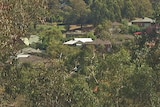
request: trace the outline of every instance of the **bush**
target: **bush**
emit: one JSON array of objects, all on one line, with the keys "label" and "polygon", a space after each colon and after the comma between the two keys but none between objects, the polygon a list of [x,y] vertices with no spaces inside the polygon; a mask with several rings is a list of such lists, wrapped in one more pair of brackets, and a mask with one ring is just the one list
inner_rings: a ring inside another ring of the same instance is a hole
[{"label": "bush", "polygon": [[139,26],[135,25],[131,25],[133,26],[129,26],[128,33],[132,34],[141,30]]}]

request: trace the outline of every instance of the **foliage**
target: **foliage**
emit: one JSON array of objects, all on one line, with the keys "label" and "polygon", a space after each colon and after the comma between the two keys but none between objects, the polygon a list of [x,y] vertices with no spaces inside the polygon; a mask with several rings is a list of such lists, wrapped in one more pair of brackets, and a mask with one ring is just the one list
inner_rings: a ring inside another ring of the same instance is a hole
[{"label": "foliage", "polygon": [[[84,106],[89,107],[123,107],[127,106],[150,107],[156,107],[160,106],[160,81],[159,76],[160,78],[159,67],[160,69],[159,58],[160,46],[157,38],[151,38],[147,34],[135,37],[135,39],[129,46],[121,47],[118,51],[111,53],[104,52],[104,46],[91,46],[71,47],[63,45],[63,38],[62,30],[57,27],[41,25],[42,26],[37,26],[37,32],[40,36],[42,43],[39,48],[47,50],[47,63],[36,65],[29,63],[25,63],[21,64],[17,59],[10,57],[16,55],[18,50],[22,48],[18,41],[22,37],[27,37],[30,25],[39,22],[39,18],[62,17],[60,13],[66,12],[68,16],[66,17],[71,17],[72,19],[67,19],[70,23],[75,17],[74,23],[79,20],[81,24],[87,23],[85,17],[87,16],[88,12],[92,14],[90,18],[95,20],[96,29],[95,34],[99,36],[96,38],[109,39],[111,35],[107,29],[111,27],[111,22],[105,19],[114,20],[121,20],[122,17],[127,18],[138,17],[152,14],[152,7],[149,0],[142,0],[140,4],[139,1],[135,0],[91,0],[80,1],[76,0],[76,2],[72,0],[59,2],[59,0],[38,0],[10,1],[2,0],[0,14],[1,21],[0,28],[1,29],[0,36],[0,93],[0,106],[5,107],[5,106],[26,107],[52,107],[50,106],[59,107],[80,107]],[[122,30],[124,33],[132,32],[139,30],[135,25],[129,28],[125,22]],[[69,7],[69,11],[67,11],[63,8],[58,8],[62,3],[66,3]],[[155,41],[155,46],[151,47],[147,47],[146,44],[151,41]],[[123,10],[125,9],[129,10],[134,14],[131,14],[125,10],[128,16],[124,15]],[[88,34],[89,37],[96,37],[92,34]],[[128,8],[125,4],[129,4]],[[33,14],[31,10],[34,10]],[[44,13],[48,13],[45,16]],[[77,67],[77,70],[73,69]],[[157,13],[159,12],[155,9]]]},{"label": "foliage", "polygon": [[135,11],[136,11],[134,6],[132,0],[126,0],[124,3],[124,5],[122,13],[123,14],[125,18],[132,19],[135,15]]},{"label": "foliage", "polygon": [[77,24],[81,24],[81,25],[85,23],[86,23],[87,19],[87,15],[88,15],[90,11],[87,7],[85,2],[82,0],[81,1],[77,0],[69,0],[69,3],[68,3],[70,7],[68,10],[68,14],[69,13],[65,19],[65,22],[68,24],[74,24],[72,23]]},{"label": "foliage", "polygon": [[96,38],[96,37],[93,32],[90,32],[86,34],[87,39],[88,38],[92,38],[94,41]]},{"label": "foliage", "polygon": [[156,2],[153,2],[154,13],[154,17],[155,17],[157,22],[160,23],[160,13],[159,15],[160,11],[160,2],[158,1],[154,1]]},{"label": "foliage", "polygon": [[128,20],[123,20],[122,22],[123,24],[120,29],[121,29],[121,32],[119,33],[126,34],[127,34],[129,29],[128,22]]},{"label": "foliage", "polygon": [[70,87],[68,87],[70,90],[72,97],[71,102],[71,106],[81,107],[85,105],[87,107],[91,106],[93,107],[97,107],[99,104],[98,100],[95,95],[94,95],[92,91],[88,85],[88,84],[85,79],[85,78],[81,76],[77,76],[79,77],[73,79],[71,78],[66,81],[70,84],[71,84]]},{"label": "foliage", "polygon": [[131,25],[131,27],[130,25],[128,30],[130,31],[127,31],[131,34],[135,33],[136,32],[140,31],[142,30],[138,27],[140,26],[135,25]]},{"label": "foliage", "polygon": [[111,22],[106,20],[106,21],[103,22],[96,27],[95,32],[94,32],[97,37],[97,38],[104,39],[109,39],[111,35],[110,31],[109,30],[111,27]]},{"label": "foliage", "polygon": [[42,45],[41,43],[40,47],[38,47],[38,48],[46,50],[49,46],[53,44],[53,45],[62,40],[63,38],[62,32],[57,28],[56,27],[52,27],[50,28],[46,29],[48,28],[44,29],[45,31],[40,33],[40,38],[42,41]]}]

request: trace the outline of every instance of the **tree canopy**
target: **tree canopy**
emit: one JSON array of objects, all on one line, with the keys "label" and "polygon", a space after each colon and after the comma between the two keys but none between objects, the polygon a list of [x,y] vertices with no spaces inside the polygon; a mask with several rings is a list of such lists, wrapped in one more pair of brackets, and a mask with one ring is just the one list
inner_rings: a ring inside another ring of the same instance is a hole
[{"label": "tree canopy", "polygon": [[[150,16],[159,20],[159,0],[140,0],[142,1],[134,0],[22,0],[1,0],[0,5],[0,84],[0,106],[31,107],[84,107],[82,106],[91,107],[128,107],[132,106],[141,107],[160,107],[160,68],[160,51],[159,38],[160,34],[158,33],[153,37],[143,32],[141,36],[136,36],[131,40],[126,41],[122,39],[125,43],[112,45],[112,49],[108,52],[106,45],[102,44],[95,45],[69,46],[62,45],[69,38],[65,38],[64,32],[60,27],[71,24],[87,24],[87,23],[95,25],[95,35],[89,33],[88,35],[98,39],[107,40],[114,36],[108,30],[112,25],[112,21],[125,21],[121,19],[127,19],[129,20],[136,17]],[[30,56],[37,56],[35,60],[31,58],[31,62],[22,62],[18,59],[17,55],[23,47],[28,47],[21,43],[22,38],[24,37],[28,38],[31,34],[35,34],[39,36],[41,42],[35,45],[36,48],[43,49],[44,53],[42,54],[30,54]],[[138,26],[127,26],[126,21],[123,25],[124,30],[131,32],[139,30]],[[59,23],[59,26],[55,26],[54,22]],[[33,62],[37,60],[37,64]],[[151,46],[150,44],[155,44]]]}]

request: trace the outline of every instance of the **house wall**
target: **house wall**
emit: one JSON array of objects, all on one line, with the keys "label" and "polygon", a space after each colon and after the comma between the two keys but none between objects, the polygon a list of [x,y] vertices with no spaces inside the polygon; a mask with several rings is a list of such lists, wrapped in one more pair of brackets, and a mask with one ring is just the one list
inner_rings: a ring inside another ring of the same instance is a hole
[{"label": "house wall", "polygon": [[140,27],[145,27],[146,28],[150,26],[152,24],[149,22],[132,22],[133,25],[136,25]]}]

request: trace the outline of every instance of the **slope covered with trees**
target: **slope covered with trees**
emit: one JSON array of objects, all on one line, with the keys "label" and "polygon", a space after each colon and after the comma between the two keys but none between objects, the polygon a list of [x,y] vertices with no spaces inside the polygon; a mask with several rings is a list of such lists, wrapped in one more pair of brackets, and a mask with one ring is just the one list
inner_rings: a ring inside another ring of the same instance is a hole
[{"label": "slope covered with trees", "polygon": [[[148,16],[159,19],[159,0],[140,0],[142,1],[134,0],[57,0],[10,0],[12,1],[1,0],[0,3],[0,77],[0,106],[5,107],[11,106],[18,107],[107,107],[156,107],[160,106],[160,51],[159,39],[156,39],[155,47],[147,47],[146,43],[150,42],[155,39],[146,34],[141,37],[137,36],[132,40],[125,43],[120,46],[115,45],[112,52],[107,53],[104,46],[93,47],[93,46],[75,47],[63,46],[64,37],[62,31],[59,27],[53,26],[50,28],[43,29],[38,26],[40,24],[44,24],[44,22],[60,22],[66,25],[73,24],[81,24],[81,25],[89,23],[95,25],[97,28],[97,35],[100,35],[102,39],[107,39],[102,35],[108,30],[106,30],[111,21],[120,21],[125,18],[129,20],[136,17],[141,17]],[[21,37],[26,37],[33,33],[40,35],[42,43],[37,45],[38,47],[46,50],[46,53],[41,57],[49,63],[41,63],[37,65],[30,63],[24,63],[22,64],[15,58],[16,54],[22,47],[19,41]],[[156,33],[155,37],[159,37],[160,35]],[[110,36],[108,33],[107,40]]]}]

